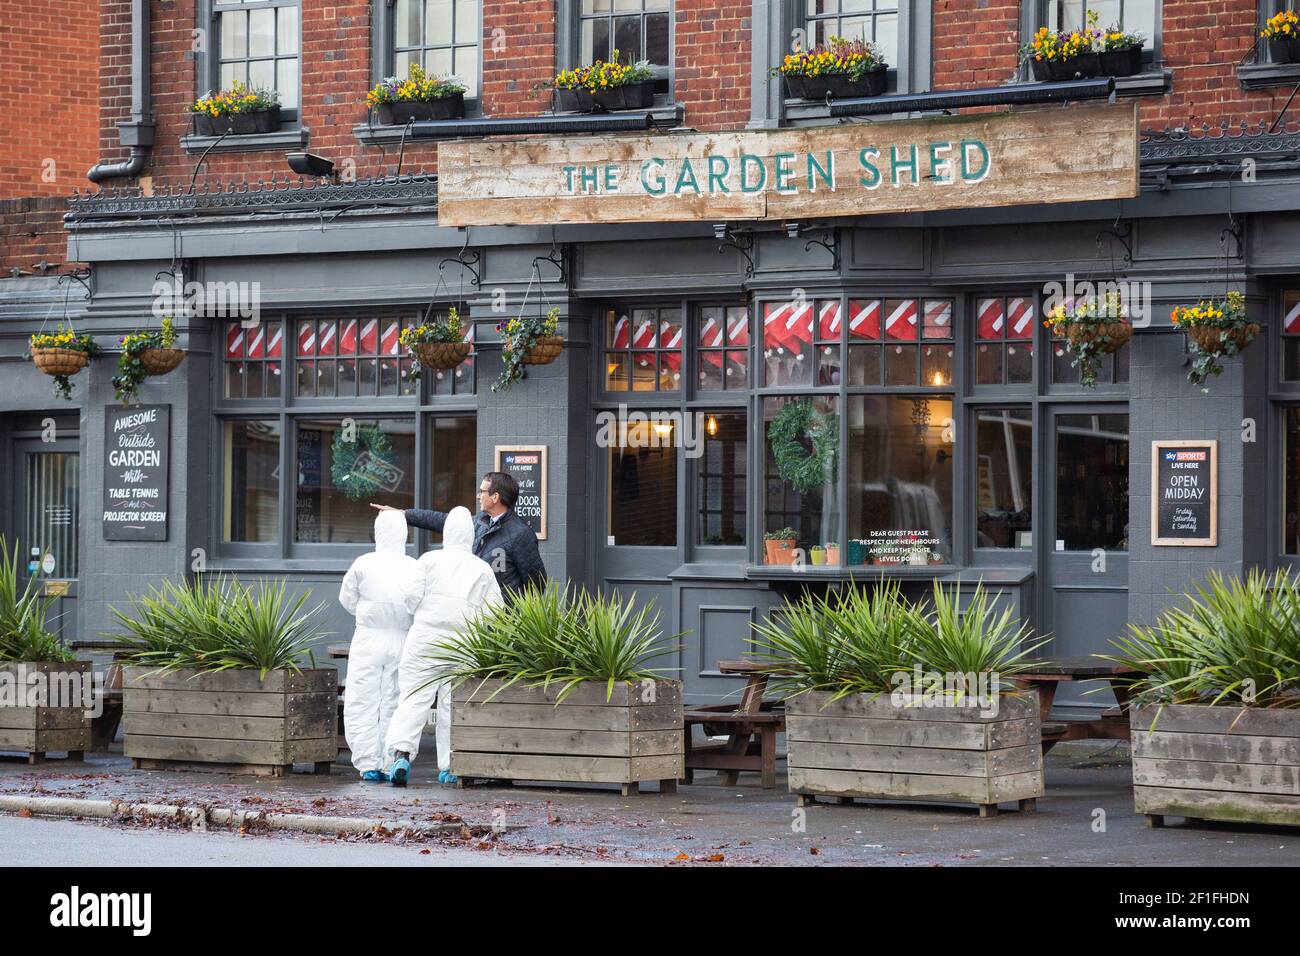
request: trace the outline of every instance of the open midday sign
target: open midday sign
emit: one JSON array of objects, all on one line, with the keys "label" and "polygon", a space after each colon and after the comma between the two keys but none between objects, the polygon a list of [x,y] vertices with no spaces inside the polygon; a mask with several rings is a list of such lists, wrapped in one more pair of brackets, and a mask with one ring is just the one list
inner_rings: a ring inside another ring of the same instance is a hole
[{"label": "open midday sign", "polygon": [[439,223],[447,226],[655,221],[775,220],[1129,198],[1138,196],[1138,145],[1136,104],[1125,103],[789,130],[590,137],[496,142],[451,142],[439,146]]}]

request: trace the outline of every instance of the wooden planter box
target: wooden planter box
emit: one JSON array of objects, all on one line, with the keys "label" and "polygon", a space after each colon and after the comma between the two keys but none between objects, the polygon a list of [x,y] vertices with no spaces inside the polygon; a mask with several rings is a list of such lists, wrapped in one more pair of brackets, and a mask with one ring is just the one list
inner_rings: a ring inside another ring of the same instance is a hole
[{"label": "wooden planter box", "polygon": [[1149,826],[1162,826],[1166,815],[1197,819],[1267,824],[1300,825],[1300,711],[1245,708],[1230,706],[1168,705],[1162,708],[1151,705],[1132,708],[1130,715],[1132,758],[1136,812],[1146,814]]},{"label": "wooden planter box", "polygon": [[854,798],[922,800],[977,803],[982,817],[996,815],[998,803],[1017,801],[1021,810],[1032,810],[1044,790],[1037,691],[1029,691],[1016,696],[1002,694],[996,717],[982,718],[978,709],[962,707],[895,706],[889,694],[850,696],[829,704],[830,693],[806,692],[786,702],[789,787],[803,805],[819,796],[835,796],[848,803]]},{"label": "wooden planter box", "polygon": [[142,666],[124,669],[124,751],[136,768],[225,770],[274,776],[286,775],[295,763],[312,763],[316,773],[328,773],[337,753],[336,719],[338,675],[335,668],[272,672],[262,681],[256,670],[233,670],[204,675],[188,669],[162,674]]},{"label": "wooden planter box", "polygon": [[34,706],[0,706],[0,752],[15,752],[26,755],[29,764],[39,763],[50,752],[65,752],[70,760],[82,760],[91,743],[91,719],[85,706],[51,707],[48,685],[62,675],[77,673],[83,682],[92,680],[92,664],[86,660],[72,663],[0,663],[0,680],[12,686],[17,703],[30,703],[25,689],[44,684],[46,688],[37,694]]},{"label": "wooden planter box", "polygon": [[618,684],[607,701],[605,684],[585,683],[556,706],[559,687],[546,690],[513,686],[488,699],[503,683],[469,681],[456,690],[453,699],[451,770],[464,784],[473,779],[528,780],[620,784],[624,795],[637,792],[641,782],[659,780],[661,793],[672,793],[684,772],[683,711],[680,682],[673,680],[656,680],[653,702],[644,702],[644,688],[638,684]]}]

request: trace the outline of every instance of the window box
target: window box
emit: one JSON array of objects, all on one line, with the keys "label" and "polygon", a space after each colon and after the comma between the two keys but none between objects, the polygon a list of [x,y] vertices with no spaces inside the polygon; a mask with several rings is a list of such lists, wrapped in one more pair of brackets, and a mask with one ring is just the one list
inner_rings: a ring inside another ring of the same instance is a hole
[{"label": "window box", "polygon": [[220,116],[197,113],[193,114],[194,132],[196,136],[220,136],[227,133],[234,135],[248,135],[270,133],[280,130],[281,120],[281,107],[275,106],[270,108]]},{"label": "window box", "polygon": [[648,109],[654,104],[654,79],[598,91],[590,91],[583,89],[556,89],[556,112],[575,112],[579,113],[608,112],[625,110]]},{"label": "window box", "polygon": [[1094,52],[1061,60],[1050,60],[1046,61],[1047,70],[1049,79],[1053,81],[1063,81],[1098,77],[1101,73],[1101,63],[1099,55]]},{"label": "window box", "polygon": [[828,96],[839,99],[873,97],[883,95],[886,89],[888,66],[883,64],[858,78],[854,78],[841,74],[832,74],[817,76],[786,75],[784,79],[790,96],[813,101],[824,101]]},{"label": "window box", "polygon": [[[79,706],[49,706],[48,695],[45,703],[32,707],[6,707],[0,710],[0,751],[15,752],[26,755],[28,763],[37,763],[48,752],[66,752],[69,760],[80,761],[91,747],[91,719],[84,708]],[[0,663],[0,674],[8,685],[15,689],[15,697],[22,701],[43,685],[47,687],[72,675],[87,685],[92,679],[90,662],[55,663],[26,661]]]},{"label": "window box", "polygon": [[381,104],[375,108],[377,123],[387,126],[402,126],[411,121],[427,121],[465,118],[464,92],[450,96],[428,101],[406,101]]},{"label": "window box", "polygon": [[1300,38],[1271,38],[1266,41],[1270,59],[1273,63],[1288,64],[1300,62]]},{"label": "window box", "polygon": [[1099,55],[1101,76],[1118,77],[1126,77],[1136,75],[1142,72],[1142,47],[1135,46],[1122,50],[1103,51]]}]

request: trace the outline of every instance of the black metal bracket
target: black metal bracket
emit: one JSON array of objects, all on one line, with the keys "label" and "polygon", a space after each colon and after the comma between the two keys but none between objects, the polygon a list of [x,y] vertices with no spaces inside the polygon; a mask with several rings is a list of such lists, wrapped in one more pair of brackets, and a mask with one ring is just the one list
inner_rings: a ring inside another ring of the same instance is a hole
[{"label": "black metal bracket", "polygon": [[806,240],[804,251],[808,252],[815,245],[824,248],[831,254],[833,259],[832,270],[838,272],[840,268],[840,241],[838,231],[834,229],[827,229],[825,233],[827,240],[813,239]]},{"label": "black metal bracket", "polygon": [[455,263],[470,273],[472,286],[477,289],[480,285],[480,273],[476,267],[480,260],[480,254],[478,250],[468,250],[469,234],[467,228],[464,244],[454,257],[443,258],[438,265],[440,273],[446,264]]},{"label": "black metal bracket", "polygon": [[79,269],[75,268],[65,273],[60,274],[56,283],[61,286],[68,280],[75,281],[83,287],[85,293],[84,298],[89,301],[92,297],[92,293],[90,282],[92,273],[89,267]]},{"label": "black metal bracket", "polygon": [[1103,236],[1109,236],[1120,243],[1125,250],[1124,259],[1125,266],[1131,266],[1133,262],[1132,235],[1132,222],[1118,218],[1111,227],[1102,229],[1097,235],[1097,241],[1099,246]]},{"label": "black metal bracket", "polygon": [[745,278],[752,278],[755,270],[753,258],[751,254],[755,242],[753,231],[738,231],[725,224],[715,224],[714,229],[715,238],[719,240],[718,251],[720,255],[728,247],[736,249],[746,259],[746,264]]},{"label": "black metal bracket", "polygon": [[542,281],[539,264],[545,262],[555,267],[558,271],[557,281],[563,285],[567,285],[569,276],[568,265],[568,250],[566,246],[559,246],[553,242],[549,253],[545,256],[536,256],[532,261],[532,268],[538,272],[538,282]]},{"label": "black metal bracket", "polygon": [[[1220,243],[1224,250],[1225,260],[1240,259],[1243,251],[1243,223],[1229,211],[1229,223],[1220,233]],[[1234,248],[1231,256],[1227,252],[1227,243],[1229,235],[1233,238]]]}]

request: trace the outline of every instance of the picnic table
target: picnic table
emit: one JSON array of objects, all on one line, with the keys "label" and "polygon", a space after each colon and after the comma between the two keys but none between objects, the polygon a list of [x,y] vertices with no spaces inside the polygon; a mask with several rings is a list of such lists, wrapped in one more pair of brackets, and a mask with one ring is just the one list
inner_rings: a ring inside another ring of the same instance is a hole
[{"label": "picnic table", "polygon": [[[724,786],[735,786],[740,771],[758,771],[761,775],[761,787],[771,789],[776,787],[776,735],[785,731],[785,715],[783,703],[764,701],[768,680],[774,672],[771,665],[749,660],[727,660],[716,663],[720,673],[747,677],[739,704],[694,705],[684,711],[684,731],[685,783],[692,783],[694,769],[722,770]],[[702,726],[707,736],[729,736],[726,742],[694,747],[692,740],[692,728],[697,724]]]},{"label": "picnic table", "polygon": [[123,641],[102,640],[72,640],[69,645],[72,650],[87,653],[110,654],[111,660],[106,670],[102,693],[103,701],[100,716],[92,718],[91,733],[91,748],[93,752],[106,752],[115,739],[123,716],[123,682],[122,655],[133,648]]},{"label": "picnic table", "polygon": [[[1029,671],[1014,675],[1014,682],[1024,689],[1038,689],[1042,732],[1041,742],[1044,755],[1056,744],[1064,740],[1093,739],[1130,740],[1128,710],[1130,694],[1128,685],[1132,678],[1141,674],[1139,670],[1089,656],[1035,661]],[[1057,689],[1063,682],[1107,680],[1119,706],[1103,710],[1096,719],[1067,719],[1053,721],[1049,719]]]}]

